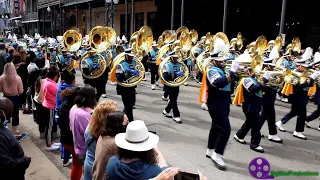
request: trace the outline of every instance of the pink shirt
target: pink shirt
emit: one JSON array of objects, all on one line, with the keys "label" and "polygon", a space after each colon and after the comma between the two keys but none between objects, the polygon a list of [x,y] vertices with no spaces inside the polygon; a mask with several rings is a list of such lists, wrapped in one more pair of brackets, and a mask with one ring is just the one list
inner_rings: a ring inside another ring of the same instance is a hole
[{"label": "pink shirt", "polygon": [[0,92],[2,92],[5,94],[3,95],[10,96],[16,96],[23,93],[23,86],[22,81],[20,77],[21,76],[16,76],[17,86],[15,86],[10,83],[6,83],[4,77],[5,76],[0,76]]},{"label": "pink shirt", "polygon": [[46,78],[41,87],[43,91],[44,95],[44,99],[42,105],[46,108],[51,109],[55,109],[56,103],[56,95],[58,88],[57,83],[54,81],[48,78]]},{"label": "pink shirt", "polygon": [[85,108],[87,109],[77,107],[77,105],[74,105],[71,109],[69,114],[70,124],[70,128],[72,132],[73,136],[74,144],[74,149],[76,154],[79,155],[85,155],[86,153],[85,137],[84,136],[85,130],[87,127],[91,118],[91,109],[89,108]]}]

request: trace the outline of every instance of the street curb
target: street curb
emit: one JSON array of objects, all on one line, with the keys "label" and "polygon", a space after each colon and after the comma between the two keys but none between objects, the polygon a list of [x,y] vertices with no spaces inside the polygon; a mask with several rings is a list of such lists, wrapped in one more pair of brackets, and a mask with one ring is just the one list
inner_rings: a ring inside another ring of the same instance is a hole
[{"label": "street curb", "polygon": [[32,159],[29,167],[26,171],[25,178],[27,180],[67,180],[67,179],[58,169],[41,151],[33,142],[29,137],[26,137],[21,144],[22,147],[26,156],[28,156],[32,157]]}]

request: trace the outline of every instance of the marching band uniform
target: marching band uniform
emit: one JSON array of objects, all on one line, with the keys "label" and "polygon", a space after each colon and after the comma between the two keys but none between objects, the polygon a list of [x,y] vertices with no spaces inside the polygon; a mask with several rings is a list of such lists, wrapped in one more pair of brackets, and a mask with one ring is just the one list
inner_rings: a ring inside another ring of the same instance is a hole
[{"label": "marching band uniform", "polygon": [[158,55],[159,51],[160,50],[156,47],[159,45],[154,43],[152,46],[153,47],[149,53],[149,66],[151,73],[151,80],[152,90],[155,90],[155,84],[159,79],[158,70],[159,66],[157,65],[156,64],[156,59]]},{"label": "marching band uniform", "polygon": [[[89,49],[88,52],[89,52],[89,56],[84,61],[80,62],[82,63],[82,69],[84,74],[88,74],[89,75],[95,70],[100,68],[99,61],[99,57],[96,53],[96,52],[91,49]],[[105,81],[105,77],[106,76],[102,75],[100,77],[93,79],[91,79],[85,78],[83,75],[84,83],[85,84],[92,86],[96,91],[96,99],[98,103],[101,96],[101,95],[106,93],[105,90],[105,85],[103,82]]]},{"label": "marching band uniform", "polygon": [[[317,109],[311,114],[308,117],[307,115],[306,122],[306,127],[310,128],[309,122],[314,120],[318,118],[319,116],[320,118],[320,90],[319,81],[320,81],[318,77],[317,80],[317,84],[315,81],[316,91],[314,97],[314,104],[317,105]],[[320,70],[320,61],[316,61],[315,59],[314,65],[317,71],[319,72]],[[320,131],[320,126],[319,124],[318,130]]]},{"label": "marching band uniform", "polygon": [[[177,102],[179,91],[179,87],[171,87],[164,84],[164,89],[165,93],[169,95],[169,100],[168,104],[164,110],[163,109],[163,114],[167,117],[172,117],[175,122],[178,123],[182,123],[180,116],[180,113],[178,107]],[[181,64],[177,62],[178,60],[178,56],[174,54],[176,53],[174,52],[173,52],[169,54],[171,61],[163,65],[163,76],[166,81],[172,81],[178,77],[184,75],[184,73],[181,69]],[[173,116],[171,116],[170,111],[173,110]]]},{"label": "marching band uniform", "polygon": [[[311,77],[301,84],[299,82],[297,85],[293,85],[293,93],[289,95],[289,99],[291,103],[291,111],[284,116],[281,120],[276,123],[276,125],[280,131],[285,131],[285,130],[282,126],[282,125],[287,123],[289,120],[295,116],[297,116],[297,119],[295,131],[292,136],[302,139],[306,140],[307,138],[301,133],[305,130],[304,129],[306,118],[306,108],[308,101],[308,93],[309,87],[313,86],[314,79],[315,79],[320,75],[319,72],[315,72],[315,73],[311,75]],[[300,60],[297,69],[299,71],[303,71],[302,67],[308,68],[307,67],[309,66],[305,64],[300,64],[305,62],[305,60]]]},{"label": "marching band uniform", "polygon": [[207,97],[206,101],[208,106],[209,113],[212,120],[208,141],[206,156],[207,157],[212,159],[218,168],[224,170],[225,168],[225,164],[222,158],[226,146],[229,138],[231,130],[229,118],[231,98],[231,82],[234,77],[235,72],[239,69],[239,65],[235,60],[233,63],[230,71],[226,73],[223,66],[225,57],[218,57],[218,53],[214,54],[210,54],[213,61],[209,66],[208,71],[204,73],[205,77],[203,79],[201,90],[201,94],[206,92],[202,92],[205,86],[207,90]]},{"label": "marching band uniform", "polygon": [[[139,71],[136,68],[136,62],[132,60],[135,56],[135,55],[131,53],[132,49],[128,49],[124,51],[126,52],[125,59],[125,60],[118,64],[116,68],[116,75],[117,81],[122,82],[135,75],[139,75]],[[136,98],[136,94],[135,92],[136,86],[132,87],[124,87],[117,84],[117,95],[121,95],[124,106],[124,112],[127,116],[129,121],[131,122],[134,120],[133,113],[133,108],[135,104]]]},{"label": "marching band uniform", "polygon": [[235,51],[235,47],[233,45],[230,49],[230,52],[228,54],[228,58],[225,60],[235,60],[236,56],[235,52],[233,51]]},{"label": "marching band uniform", "polygon": [[35,46],[37,47],[37,50],[35,52],[36,57],[42,57],[43,55],[43,50],[41,50],[41,46],[39,45]]},{"label": "marching band uniform", "polygon": [[[163,60],[169,56],[170,56],[171,53],[172,55],[173,48],[172,50],[173,47],[172,46],[174,42],[173,40],[169,42],[170,46],[168,47],[170,47],[168,51],[165,53],[167,54],[165,54],[161,57],[162,59]],[[164,101],[168,101],[169,100],[168,95],[168,93],[166,93],[165,88],[163,85],[163,89],[164,93],[162,97],[162,98]]]},{"label": "marching band uniform", "polygon": [[[270,77],[270,72],[265,72],[262,79],[263,82],[259,83],[254,74],[247,78],[243,78],[240,83],[237,92],[240,88],[244,90],[243,91],[244,102],[242,104],[242,108],[246,118],[245,122],[235,135],[234,138],[236,141],[242,144],[245,144],[244,138],[251,128],[251,141],[250,148],[257,152],[263,153],[264,149],[259,145],[261,140],[260,127],[260,119],[259,114],[261,110],[262,100],[262,90],[264,86],[268,81]],[[252,74],[251,70],[247,70],[251,73]]]},{"label": "marching band uniform", "polygon": [[[264,86],[263,88],[262,103],[262,108],[260,114],[260,118],[261,122],[260,131],[267,119],[269,134],[268,139],[271,141],[279,143],[282,143],[283,141],[282,139],[277,136],[277,131],[275,123],[276,119],[275,110],[275,103],[277,91],[277,87]],[[264,61],[265,65],[270,66],[275,66],[272,59],[265,59]]]}]

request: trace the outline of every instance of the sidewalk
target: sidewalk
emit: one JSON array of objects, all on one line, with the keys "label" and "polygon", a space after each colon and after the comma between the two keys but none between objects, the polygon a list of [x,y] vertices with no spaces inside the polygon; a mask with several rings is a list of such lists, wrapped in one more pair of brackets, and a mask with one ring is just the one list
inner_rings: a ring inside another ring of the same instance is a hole
[{"label": "sidewalk", "polygon": [[25,153],[25,155],[30,156],[32,157],[32,161],[29,167],[26,172],[25,177],[26,180],[65,180],[67,179],[58,169],[41,151],[32,141],[29,137],[26,137],[21,144],[23,149]]}]

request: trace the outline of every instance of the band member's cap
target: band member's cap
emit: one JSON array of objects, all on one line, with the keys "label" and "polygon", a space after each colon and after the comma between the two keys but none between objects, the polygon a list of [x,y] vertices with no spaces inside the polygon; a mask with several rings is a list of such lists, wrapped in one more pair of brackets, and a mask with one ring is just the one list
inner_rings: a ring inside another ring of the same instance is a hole
[{"label": "band member's cap", "polygon": [[267,58],[265,58],[264,61],[264,65],[276,66],[274,62],[273,64],[273,59],[269,57]]},{"label": "band member's cap", "polygon": [[155,47],[159,45],[157,43],[153,43],[152,46],[153,47]]},{"label": "band member's cap", "polygon": [[29,47],[33,47],[33,43],[32,45],[30,42]]},{"label": "band member's cap", "polygon": [[177,56],[176,54],[173,50],[173,52],[169,53],[169,56],[174,58],[178,58],[178,54]]},{"label": "band member's cap", "polygon": [[92,53],[95,52],[92,48],[89,48],[87,51]]},{"label": "band member's cap", "polygon": [[47,47],[50,49],[51,49],[55,48],[52,46]]},{"label": "band member's cap", "polygon": [[39,45],[35,46],[38,47],[42,47]]},{"label": "band member's cap", "polygon": [[127,48],[129,49],[125,49],[125,53],[131,53],[132,52],[132,48]]},{"label": "band member's cap", "polygon": [[231,45],[230,50],[236,50],[234,46],[232,46]]},{"label": "band member's cap", "polygon": [[69,51],[65,48],[64,48],[60,51],[65,52]]}]

